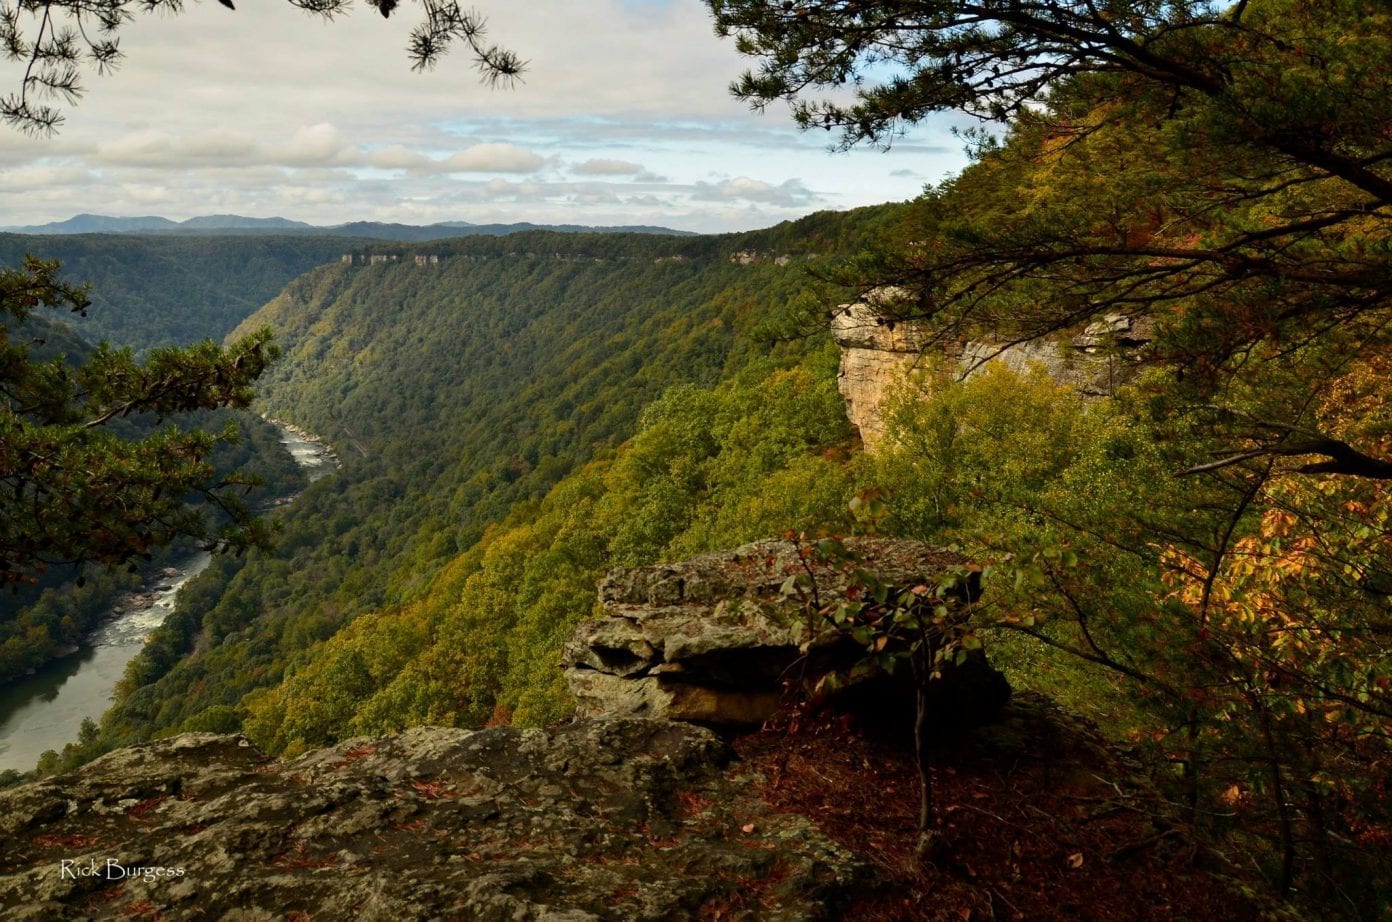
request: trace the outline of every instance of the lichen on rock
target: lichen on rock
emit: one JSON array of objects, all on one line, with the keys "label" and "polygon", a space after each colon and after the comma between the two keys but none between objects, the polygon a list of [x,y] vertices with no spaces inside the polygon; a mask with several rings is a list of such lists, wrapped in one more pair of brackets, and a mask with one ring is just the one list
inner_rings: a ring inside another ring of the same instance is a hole
[{"label": "lichen on rock", "polygon": [[114,752],[75,772],[0,792],[0,902],[8,919],[144,918],[250,920],[304,917],[369,920],[433,919],[506,920],[692,919],[733,899],[759,906],[759,919],[831,919],[861,869],[856,860],[802,817],[771,811],[713,733],[697,726],[654,720],[581,721],[551,730],[418,728],[385,738],[352,740],[284,762],[265,757],[242,737],[192,734]]}]

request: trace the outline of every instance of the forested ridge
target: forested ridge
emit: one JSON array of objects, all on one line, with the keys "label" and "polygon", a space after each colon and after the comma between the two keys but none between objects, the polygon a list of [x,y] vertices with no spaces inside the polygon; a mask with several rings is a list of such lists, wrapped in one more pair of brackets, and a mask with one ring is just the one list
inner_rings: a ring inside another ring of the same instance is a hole
[{"label": "forested ridge", "polygon": [[61,261],[66,279],[93,282],[92,305],[85,316],[70,314],[62,319],[93,345],[104,339],[139,352],[155,346],[185,345],[207,339],[220,341],[244,318],[277,294],[286,283],[314,266],[333,261],[361,240],[343,238],[255,236],[177,237],[99,234],[36,236],[0,233],[0,265],[18,266],[26,254]]},{"label": "forested ridge", "polygon": [[[10,370],[22,367],[23,356],[36,362],[58,361],[73,369],[94,358],[99,340],[143,356],[160,347],[222,340],[243,318],[306,269],[335,258],[344,242],[273,237],[178,240],[134,236],[89,235],[47,238],[0,233],[0,266],[19,268],[30,255],[43,254],[60,263],[59,275],[73,286],[90,285],[90,302],[82,312],[36,313],[11,326],[6,344]],[[180,542],[174,547],[153,548],[143,559],[120,566],[56,564],[35,575],[33,582],[10,586],[0,604],[0,681],[9,681],[82,642],[120,594],[141,584],[149,574],[192,550],[192,543]],[[298,488],[303,478],[279,448],[274,430],[248,413],[198,412],[167,421],[154,413],[117,414],[103,426],[119,439],[148,439],[168,424],[217,432],[233,421],[242,433],[239,440],[218,444],[211,458],[218,478],[240,470],[263,483],[245,497],[255,506]],[[13,386],[12,399],[23,396],[25,385]]]},{"label": "forested ridge", "polygon": [[[145,560],[122,567],[105,567],[97,565],[52,567],[32,585],[17,587],[0,600],[0,683],[10,681],[81,645],[95,628],[111,615],[112,606],[121,595],[147,584],[154,572],[192,554],[198,547],[194,541],[182,541],[152,551]],[[185,424],[219,432],[231,422],[238,428],[239,439],[219,446],[212,458],[216,470],[225,476],[237,471],[257,481],[245,498],[254,506],[265,508],[275,499],[294,492],[304,484],[304,476],[284,452],[275,429],[250,413],[212,412],[192,415]],[[149,425],[134,424],[119,430],[134,437],[150,434]]]},{"label": "forested ridge", "polygon": [[[438,266],[417,267],[409,250],[399,262],[376,266],[328,265],[305,274],[245,323],[247,329],[269,324],[285,352],[262,383],[265,412],[321,435],[337,447],[344,468],[310,487],[280,518],[283,529],[275,553],[219,559],[182,593],[178,610],[132,667],[124,696],[105,722],[100,748],[190,728],[232,729],[245,719],[248,692],[274,687],[321,643],[369,611],[416,602],[453,558],[475,547],[490,525],[527,509],[579,466],[611,453],[633,433],[644,407],[675,387],[712,387],[743,376],[748,402],[765,376],[809,360],[818,362],[820,382],[800,379],[816,403],[797,439],[819,448],[850,437],[834,389],[825,336],[773,346],[748,334],[792,302],[827,293],[796,262],[779,266],[775,255],[822,253],[891,221],[900,209],[884,206],[843,215],[820,215],[763,233],[714,238],[542,234],[461,240]],[[458,721],[495,706],[496,688],[480,686]],[[748,521],[749,528],[782,528],[772,514]],[[745,422],[739,437],[753,448],[761,429]],[[763,255],[747,265],[730,257],[751,250]],[[551,700],[539,715],[565,709]]]},{"label": "forested ridge", "polygon": [[[137,559],[121,564],[51,561],[29,580],[10,585],[0,599],[0,684],[14,680],[77,647],[110,614],[111,606],[121,594],[139,587],[157,570],[193,552],[198,543],[188,539],[149,550]],[[176,424],[150,413],[122,415],[109,421],[107,428],[116,437],[128,440],[148,439],[174,424],[184,431],[198,429],[220,433],[232,426],[237,435],[213,445],[209,458],[215,478],[244,477],[249,482],[241,498],[252,507],[266,507],[276,498],[296,491],[305,478],[279,445],[277,429],[247,411],[206,410],[182,415]],[[97,349],[62,319],[34,314],[8,328],[9,339],[36,361],[75,367],[91,360]],[[131,278],[138,296],[144,286],[159,286],[168,282],[155,274],[141,276],[131,268],[121,268],[113,274]],[[101,308],[121,308],[102,303]]]},{"label": "forested ridge", "polygon": [[[1259,485],[1224,474],[1176,478],[1214,455],[1212,419],[1162,364],[1111,401],[1089,400],[1046,378],[992,368],[960,382],[951,338],[934,345],[919,366],[923,393],[889,413],[890,447],[870,457],[860,452],[835,386],[836,351],[823,329],[825,308],[882,279],[893,254],[964,222],[995,220],[968,207],[1015,195],[1015,157],[1038,137],[1027,134],[916,204],[820,215],[758,233],[712,238],[526,235],[380,249],[401,258],[384,264],[311,269],[243,325],[271,325],[286,351],[262,382],[263,410],[325,436],[345,463],[284,511],[276,551],[220,558],[182,593],[178,609],[134,664],[98,735],[63,756],[67,765],[119,745],[189,730],[243,731],[267,750],[285,753],[415,725],[551,724],[573,708],[556,667],[560,646],[593,607],[595,584],[609,567],[675,559],[785,532],[815,535],[868,529],[962,547],[987,565],[988,605],[973,628],[1019,687],[1041,689],[1090,716],[1154,766],[1157,779],[1230,854],[1280,866],[1280,813],[1271,806],[1269,734],[1318,733],[1280,757],[1282,784],[1295,785],[1300,760],[1333,758],[1345,774],[1314,776],[1328,840],[1299,844],[1359,906],[1378,902],[1385,878],[1378,852],[1343,843],[1375,843],[1386,818],[1377,782],[1382,756],[1363,729],[1375,726],[1382,664],[1374,630],[1356,647],[1309,620],[1298,645],[1256,629],[1298,582],[1301,606],[1346,593],[1344,610],[1377,624],[1378,600],[1323,580],[1307,539],[1283,543],[1330,502],[1354,514],[1320,536],[1345,557],[1380,553],[1377,526],[1358,523],[1381,507],[1363,483],[1330,481],[1313,492],[1265,467]],[[1242,662],[1268,656],[1286,674],[1263,690],[1273,723],[1253,726],[1240,718],[1256,690]],[[1330,379],[1332,422],[1373,399],[1369,374],[1356,366]],[[1235,568],[1193,582],[1215,534]],[[1196,629],[1191,610],[1205,584],[1223,606]],[[1223,822],[1203,820],[1208,803],[1222,805]],[[441,255],[440,264],[416,265],[415,254]],[[1330,694],[1364,704],[1338,711]]]}]

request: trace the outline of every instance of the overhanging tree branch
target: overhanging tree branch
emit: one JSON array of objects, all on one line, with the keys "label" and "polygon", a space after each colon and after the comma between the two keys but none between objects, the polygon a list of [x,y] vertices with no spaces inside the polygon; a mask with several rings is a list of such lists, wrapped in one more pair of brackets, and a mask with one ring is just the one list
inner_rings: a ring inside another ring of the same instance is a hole
[{"label": "overhanging tree branch", "polygon": [[1228,408],[1206,407],[1223,416],[1247,426],[1257,444],[1253,447],[1232,452],[1212,461],[1190,467],[1178,472],[1177,476],[1183,477],[1216,471],[1258,458],[1324,456],[1326,460],[1306,463],[1290,469],[1292,473],[1342,475],[1378,480],[1392,480],[1392,462],[1368,454],[1339,439],[1293,424],[1257,418]]},{"label": "overhanging tree branch", "polygon": [[[89,66],[101,74],[118,67],[123,57],[116,34],[139,13],[163,12],[176,14],[182,11],[182,0],[0,0],[0,48],[8,59],[26,64],[18,91],[0,98],[0,119],[19,131],[41,135],[53,134],[64,119],[61,110],[47,103],[57,98],[74,105],[83,95],[82,69]],[[462,8],[457,0],[421,0],[425,16],[412,32],[407,52],[414,70],[432,68],[455,41],[465,44],[481,77],[488,85],[509,84],[519,79],[527,65],[514,51],[484,42],[485,20],[478,12]],[[288,0],[292,5],[315,15],[330,19],[348,10],[351,0]],[[386,18],[398,7],[398,0],[368,0]],[[219,0],[230,10],[235,8],[231,0]],[[88,31],[88,24],[95,25],[95,34]]]}]

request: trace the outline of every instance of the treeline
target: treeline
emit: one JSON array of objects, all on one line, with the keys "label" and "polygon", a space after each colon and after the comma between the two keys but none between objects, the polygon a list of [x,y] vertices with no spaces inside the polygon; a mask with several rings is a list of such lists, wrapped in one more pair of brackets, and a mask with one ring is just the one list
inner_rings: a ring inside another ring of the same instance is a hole
[{"label": "treeline", "polygon": [[467,237],[433,241],[427,244],[375,243],[346,248],[344,252],[396,254],[409,262],[416,254],[477,260],[511,257],[539,257],[573,259],[652,260],[728,260],[737,253],[752,254],[763,260],[774,260],[781,256],[808,258],[844,255],[893,230],[904,206],[887,204],[866,207],[847,212],[818,212],[804,218],[755,231],[714,235],[685,236],[608,233],[564,233],[536,230],[484,238]]},{"label": "treeline", "polygon": [[[347,737],[419,724],[550,723],[571,711],[556,665],[561,643],[593,607],[595,582],[609,566],[668,560],[794,529],[840,532],[861,528],[959,546],[983,565],[986,594],[973,626],[1018,687],[1045,689],[1131,747],[1186,822],[1239,878],[1255,868],[1284,893],[1299,879],[1305,907],[1349,905],[1355,918],[1392,892],[1383,842],[1392,823],[1385,787],[1392,658],[1385,642],[1390,563],[1386,480],[1323,475],[1310,457],[1270,450],[1243,423],[1288,418],[1379,458],[1388,452],[1385,342],[1353,328],[1290,349],[1258,343],[1215,361],[1217,306],[1202,300],[1163,319],[1151,369],[1111,401],[1088,400],[1044,377],[990,369],[961,382],[955,358],[928,359],[890,417],[886,449],[871,457],[858,452],[834,387],[835,354],[823,332],[769,346],[749,336],[782,315],[812,332],[853,284],[916,280],[924,252],[957,254],[973,272],[996,234],[1084,233],[1095,215],[1074,184],[1094,184],[1086,143],[1058,148],[1049,132],[1030,130],[914,205],[849,215],[808,219],[808,234],[892,253],[846,261],[839,290],[794,264],[731,261],[735,252],[793,252],[800,225],[690,245],[685,262],[656,256],[671,241],[601,239],[586,259],[556,259],[544,236],[507,256],[492,239],[427,272],[404,261],[367,271],[331,265],[302,276],[248,323],[275,326],[287,353],[265,382],[267,408],[330,438],[346,463],[287,510],[277,552],[218,561],[181,596],[179,609],[131,668],[119,703],[66,759],[68,765],[117,745],[187,730],[243,731],[271,751],[294,752]],[[1078,281],[1031,277],[972,301],[980,334],[1075,308]],[[1022,201],[1046,211],[1014,225],[1004,220]],[[1140,259],[1141,277],[1172,267]],[[1363,253],[1346,231],[1333,244]]]},{"label": "treeline", "polygon": [[824,344],[792,368],[770,360],[755,361],[714,389],[677,384],[643,411],[638,433],[611,456],[588,463],[561,481],[539,502],[519,503],[466,552],[449,562],[418,599],[362,616],[302,657],[280,685],[246,696],[235,711],[252,739],[273,751],[297,752],[354,734],[381,733],[423,723],[468,727],[504,720],[537,727],[565,717],[573,708],[556,663],[561,646],[594,605],[596,585],[608,567],[689,556],[820,523],[845,522],[851,479],[845,464],[851,435],[835,382],[836,349]]},{"label": "treeline", "polygon": [[[125,567],[75,566],[57,560],[31,583],[13,583],[0,597],[0,685],[23,675],[80,644],[108,613],[121,595],[137,588],[156,572],[195,550],[190,543],[154,549],[147,558]],[[243,437],[216,445],[210,460],[220,478],[240,471],[254,482],[244,497],[252,507],[299,489],[304,481],[300,471],[279,445],[276,430],[253,414],[220,411],[189,414],[178,420],[181,428],[220,431],[234,419]],[[34,360],[78,364],[90,358],[94,347],[61,320],[35,315],[12,328],[10,342],[23,345]],[[106,427],[113,435],[129,440],[148,438],[167,424],[140,414],[111,420]],[[223,520],[215,513],[213,528]]]},{"label": "treeline", "polygon": [[208,339],[220,342],[239,322],[277,294],[292,279],[315,266],[330,262],[362,240],[292,236],[248,236],[188,237],[119,235],[29,236],[0,233],[0,265],[18,266],[26,254],[62,261],[64,277],[74,282],[92,282],[92,305],[86,316],[70,315],[65,320],[92,344],[104,340],[140,352],[152,347],[185,345]]}]

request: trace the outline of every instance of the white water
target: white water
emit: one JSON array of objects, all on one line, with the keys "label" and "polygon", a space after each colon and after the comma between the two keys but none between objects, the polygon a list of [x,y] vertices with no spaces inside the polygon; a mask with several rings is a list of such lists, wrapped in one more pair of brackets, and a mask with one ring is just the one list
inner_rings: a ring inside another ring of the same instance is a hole
[{"label": "white water", "polygon": [[[138,654],[150,633],[173,611],[178,591],[187,581],[207,567],[212,557],[203,551],[173,564],[178,575],[157,578],[139,593],[150,600],[132,607],[129,595],[112,609],[111,619],[100,626],[77,652],[50,662],[34,674],[0,689],[0,769],[32,770],[45,750],[60,751],[67,743],[76,741],[84,718],[98,720],[114,698],[114,689],[129,662]],[[323,443],[280,426],[282,443],[313,483],[337,468],[337,460]]]}]

